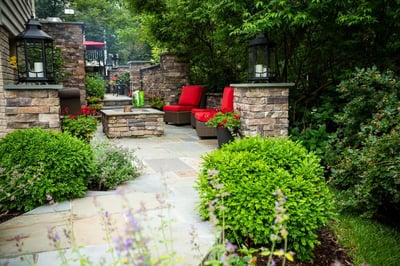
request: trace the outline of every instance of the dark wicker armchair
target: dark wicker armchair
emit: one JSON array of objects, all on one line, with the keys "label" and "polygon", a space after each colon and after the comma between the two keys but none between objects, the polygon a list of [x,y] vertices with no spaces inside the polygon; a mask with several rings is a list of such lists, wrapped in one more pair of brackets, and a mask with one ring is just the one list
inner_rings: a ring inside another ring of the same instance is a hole
[{"label": "dark wicker armchair", "polygon": [[203,86],[197,85],[190,86],[183,86],[181,95],[179,99],[178,104],[174,105],[166,105],[163,107],[164,115],[164,123],[171,123],[179,125],[190,124],[191,114],[191,110],[194,108],[199,107],[202,98],[203,92]]}]

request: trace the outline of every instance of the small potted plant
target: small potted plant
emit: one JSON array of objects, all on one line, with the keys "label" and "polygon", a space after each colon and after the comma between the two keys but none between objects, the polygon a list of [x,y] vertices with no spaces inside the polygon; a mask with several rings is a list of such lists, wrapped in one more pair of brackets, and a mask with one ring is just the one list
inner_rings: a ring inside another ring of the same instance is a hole
[{"label": "small potted plant", "polygon": [[219,111],[210,119],[205,124],[210,127],[216,127],[217,131],[218,144],[220,148],[224,143],[228,143],[234,139],[234,136],[238,136],[238,130],[240,126],[240,115],[236,112],[223,112]]},{"label": "small potted plant", "polygon": [[162,110],[164,105],[163,97],[161,95],[157,94],[150,94],[145,96],[148,98],[149,104],[151,107],[160,110]]}]

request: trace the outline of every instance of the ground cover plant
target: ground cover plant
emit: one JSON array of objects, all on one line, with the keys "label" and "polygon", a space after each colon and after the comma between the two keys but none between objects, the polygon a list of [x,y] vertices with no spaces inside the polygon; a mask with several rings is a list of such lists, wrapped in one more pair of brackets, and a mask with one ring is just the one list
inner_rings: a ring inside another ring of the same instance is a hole
[{"label": "ground cover plant", "polygon": [[52,199],[59,202],[66,200],[83,196],[86,192],[89,179],[93,174],[95,170],[94,155],[90,145],[68,134],[39,128],[17,130],[8,134],[0,140],[0,167],[1,171],[0,186],[1,195],[0,202],[2,211],[11,210],[20,210],[27,211],[47,203],[48,196],[51,195]]},{"label": "ground cover plant", "polygon": [[[202,218],[206,219],[210,218],[209,213],[210,203],[215,210],[214,214],[220,221],[224,220],[226,227],[226,235],[228,240],[239,245],[245,245],[249,248],[260,245],[271,246],[270,236],[273,232],[269,225],[274,224],[274,212],[275,200],[273,193],[279,187],[286,197],[285,207],[289,216],[286,229],[290,232],[288,239],[288,249],[296,252],[296,260],[311,260],[314,247],[319,243],[317,236],[317,230],[327,223],[334,215],[333,209],[332,196],[324,180],[323,171],[319,163],[318,157],[308,151],[299,143],[294,142],[286,138],[272,138],[250,137],[235,141],[203,157],[204,160],[196,187],[199,192],[200,201],[199,211]],[[225,193],[223,202],[216,196]],[[210,176],[210,171],[214,173]]]},{"label": "ground cover plant", "polygon": [[142,165],[133,152],[110,142],[98,142],[92,144],[95,156],[96,172],[90,179],[89,188],[95,190],[107,190],[114,189],[118,186],[129,180],[131,180],[139,176]]},{"label": "ground cover plant", "polygon": [[82,140],[90,141],[92,138],[94,133],[97,129],[98,122],[95,116],[97,113],[97,111],[91,107],[87,106],[82,106],[81,111],[75,114],[69,114],[67,109],[62,112],[63,117],[61,123],[61,127],[63,132],[67,132],[73,136],[78,138]]}]

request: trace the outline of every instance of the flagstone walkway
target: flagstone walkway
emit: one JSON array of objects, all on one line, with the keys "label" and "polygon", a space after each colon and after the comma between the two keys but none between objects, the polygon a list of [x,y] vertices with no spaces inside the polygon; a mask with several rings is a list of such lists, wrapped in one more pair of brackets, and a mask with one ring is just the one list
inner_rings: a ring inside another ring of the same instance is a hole
[{"label": "flagstone walkway", "polygon": [[[143,172],[139,177],[114,191],[100,192],[88,192],[85,197],[55,204],[54,206],[44,206],[0,224],[0,265],[61,265],[64,257],[68,265],[80,265],[79,259],[85,256],[95,265],[114,265],[116,253],[111,252],[118,239],[124,239],[127,245],[128,238],[126,231],[132,223],[132,215],[147,239],[144,245],[149,248],[152,258],[175,254],[166,265],[198,265],[214,241],[215,232],[212,226],[198,217],[196,209],[197,201],[197,191],[193,188],[201,161],[201,156],[217,148],[217,139],[200,140],[190,126],[165,125],[165,135],[160,137],[128,138],[113,140],[123,147],[131,149],[144,164]],[[105,139],[100,126],[95,140]],[[192,245],[193,239],[199,246],[200,252],[193,250]],[[107,223],[110,230],[104,230]],[[76,250],[71,247],[82,247]],[[58,250],[53,246],[56,242]],[[193,238],[193,231],[197,236]]]}]

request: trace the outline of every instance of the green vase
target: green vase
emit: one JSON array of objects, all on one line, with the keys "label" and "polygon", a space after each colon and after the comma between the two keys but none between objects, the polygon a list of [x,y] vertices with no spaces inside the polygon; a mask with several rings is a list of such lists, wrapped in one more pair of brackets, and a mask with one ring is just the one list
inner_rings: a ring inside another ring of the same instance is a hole
[{"label": "green vase", "polygon": [[138,106],[141,107],[145,106],[144,105],[144,91],[139,91],[139,102]]}]

